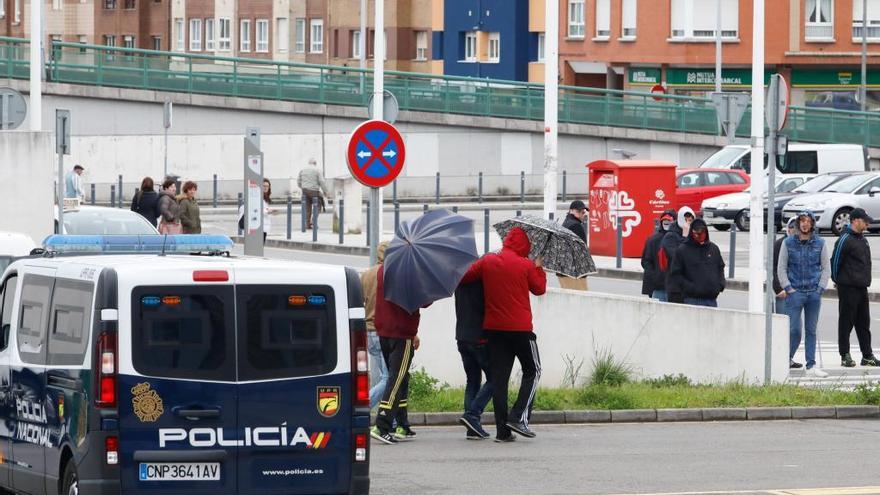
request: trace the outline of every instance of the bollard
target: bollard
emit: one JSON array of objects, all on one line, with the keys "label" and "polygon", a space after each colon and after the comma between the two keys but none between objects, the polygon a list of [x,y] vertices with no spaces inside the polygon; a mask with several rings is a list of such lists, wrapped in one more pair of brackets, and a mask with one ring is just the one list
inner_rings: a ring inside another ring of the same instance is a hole
[{"label": "bollard", "polygon": [[340,199],[338,205],[339,207],[338,222],[339,244],[342,245],[344,244],[344,234],[345,230],[344,223],[344,199]]},{"label": "bollard", "polygon": [[616,268],[621,270],[622,266],[622,244],[623,240],[622,223],[619,219],[615,219],[617,224],[616,229]]},{"label": "bollard", "polygon": [[397,234],[399,230],[400,216],[400,205],[395,200],[394,205],[394,229],[395,235]]},{"label": "bollard", "polygon": [[312,201],[312,241],[317,243],[318,237],[318,232],[319,228],[318,224],[319,212],[319,202],[316,196]]},{"label": "bollard", "polygon": [[516,210],[516,215],[517,217],[521,217],[522,215],[522,210]]},{"label": "bollard", "polygon": [[732,222],[730,232],[729,262],[729,273],[728,278],[733,279],[735,275],[736,257],[736,236],[737,230],[735,222]]},{"label": "bollard", "polygon": [[[291,240],[292,236],[292,200],[293,202],[292,196],[288,195],[287,200],[287,225],[286,236],[287,240]],[[215,175],[215,193],[216,191],[216,173]],[[216,194],[214,199],[216,203]]]},{"label": "bollard", "polygon": [[91,199],[90,202],[93,207],[96,203],[96,186],[93,182],[90,186]]},{"label": "bollard", "polygon": [[307,229],[307,199],[304,195],[301,198],[301,233],[305,233]]},{"label": "bollard", "polygon": [[123,179],[121,174],[119,175],[118,176],[118,184],[117,188],[118,194],[118,203],[117,203],[119,208],[123,208],[122,207],[124,201],[123,196]]},{"label": "bollard", "polygon": [[521,171],[520,178],[520,203],[524,203],[525,183],[525,176],[524,171]]},{"label": "bollard", "polygon": [[111,183],[110,188],[110,206],[112,207],[116,207],[116,185]]},{"label": "bollard", "polygon": [[489,209],[484,209],[484,254],[489,252],[489,226],[490,216]]},{"label": "bollard", "polygon": [[429,209],[428,205],[426,204],[424,204],[423,207],[423,214],[424,214],[428,213]]},{"label": "bollard", "polygon": [[371,224],[370,220],[371,210],[371,204],[368,200],[366,210],[366,245],[369,246],[371,245],[370,240],[371,242]]},{"label": "bollard", "polygon": [[479,171],[478,178],[478,202],[481,203],[483,202],[483,173]]},{"label": "bollard", "polygon": [[[241,216],[238,218],[243,219],[244,214],[243,207],[243,193],[239,192],[241,193],[238,193],[238,211],[241,212]],[[238,229],[238,235],[241,236],[244,234],[244,229],[240,226],[242,225],[240,222]]]},{"label": "bollard", "polygon": [[566,195],[567,183],[567,173],[564,169],[562,172],[562,202],[565,203],[567,194]]},{"label": "bollard", "polygon": [[[218,178],[217,174],[213,174],[213,193],[212,204],[213,208],[217,208],[218,206]],[[289,235],[288,238],[290,238]]]},{"label": "bollard", "polygon": [[550,212],[549,215],[549,220],[553,221],[555,216],[555,214],[554,212]]},{"label": "bollard", "polygon": [[438,171],[436,174],[435,196],[435,204],[439,205],[440,203],[440,174]]},{"label": "bollard", "polygon": [[457,214],[459,210],[459,207],[456,205],[452,207],[452,212]]},{"label": "bollard", "polygon": [[395,203],[397,202],[397,179],[395,179],[392,183],[392,202]]}]

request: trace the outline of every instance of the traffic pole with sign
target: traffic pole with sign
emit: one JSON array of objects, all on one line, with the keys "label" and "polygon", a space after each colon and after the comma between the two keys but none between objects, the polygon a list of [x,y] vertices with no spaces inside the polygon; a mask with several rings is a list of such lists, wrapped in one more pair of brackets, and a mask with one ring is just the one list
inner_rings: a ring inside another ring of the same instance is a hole
[{"label": "traffic pole with sign", "polygon": [[727,136],[729,143],[733,143],[736,136],[736,131],[750,103],[750,98],[748,94],[738,93],[732,93],[714,92],[710,95],[716,110],[716,115],[723,134]]},{"label": "traffic pole with sign", "polygon": [[169,99],[164,102],[163,111],[164,141],[164,169],[163,180],[168,177],[168,134],[169,130],[172,126],[172,115],[173,105],[172,101]]},{"label": "traffic pole with sign", "polygon": [[70,110],[56,109],[56,151],[58,155],[57,203],[57,215],[58,225],[56,229],[56,234],[64,234],[63,224],[65,191],[64,174],[64,155],[70,154]]},{"label": "traffic pole with sign", "polygon": [[[374,27],[375,31],[374,42],[374,56],[373,60],[374,68],[373,97],[373,121],[381,121],[385,120],[384,111],[384,62],[385,46],[384,15],[385,0],[375,0],[374,7]],[[373,234],[370,238],[369,248],[371,265],[376,265],[379,240],[381,235],[382,198],[380,186],[371,186],[370,193],[370,205],[368,221],[370,230]]]},{"label": "traffic pole with sign", "polygon": [[244,254],[251,256],[263,256],[264,250],[264,226],[263,221],[264,209],[262,188],[263,180],[263,160],[264,156],[260,149],[260,128],[248,127],[244,141],[244,207],[243,211],[244,227]]}]

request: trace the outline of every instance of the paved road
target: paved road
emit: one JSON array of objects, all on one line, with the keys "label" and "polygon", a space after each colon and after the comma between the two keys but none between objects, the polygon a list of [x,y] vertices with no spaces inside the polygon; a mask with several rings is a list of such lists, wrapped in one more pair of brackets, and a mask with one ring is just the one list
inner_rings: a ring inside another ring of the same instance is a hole
[{"label": "paved road", "polygon": [[[537,438],[532,440],[519,439],[513,444],[465,441],[463,428],[421,428],[415,441],[391,446],[372,444],[372,493],[376,495],[439,495],[504,494],[508,495],[619,494],[675,492],[727,492],[839,487],[866,487],[880,484],[879,462],[873,448],[880,439],[880,420],[828,421],[776,421],[778,422],[536,426]],[[880,486],[860,491],[816,491],[810,493],[880,493]]]}]

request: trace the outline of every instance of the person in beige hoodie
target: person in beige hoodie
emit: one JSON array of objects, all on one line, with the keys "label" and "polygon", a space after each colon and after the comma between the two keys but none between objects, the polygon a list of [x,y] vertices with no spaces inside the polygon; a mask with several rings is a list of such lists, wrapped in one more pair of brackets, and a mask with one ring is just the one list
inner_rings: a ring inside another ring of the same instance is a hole
[{"label": "person in beige hoodie", "polygon": [[388,246],[388,241],[383,241],[377,247],[377,264],[364,271],[361,275],[361,280],[364,298],[365,316],[368,335],[368,352],[370,356],[370,368],[378,371],[379,376],[370,389],[370,407],[373,408],[377,406],[384,391],[388,376],[388,371],[382,353],[381,348],[374,321],[375,313],[377,286],[378,282],[377,277],[379,269],[384,262],[385,252]]}]

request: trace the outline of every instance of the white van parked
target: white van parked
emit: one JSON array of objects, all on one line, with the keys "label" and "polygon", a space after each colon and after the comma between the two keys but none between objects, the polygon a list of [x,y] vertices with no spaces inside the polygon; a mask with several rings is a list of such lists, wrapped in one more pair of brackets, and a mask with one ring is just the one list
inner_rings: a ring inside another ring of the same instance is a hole
[{"label": "white van parked", "polygon": [[[856,172],[869,170],[868,156],[863,146],[851,144],[789,144],[787,153],[784,158],[779,161],[777,168],[782,174],[823,174],[833,172]],[[751,155],[749,145],[728,145],[712,155],[701,164],[699,168],[716,168],[743,169],[749,172],[751,167]],[[765,153],[765,169],[767,157]]]}]

